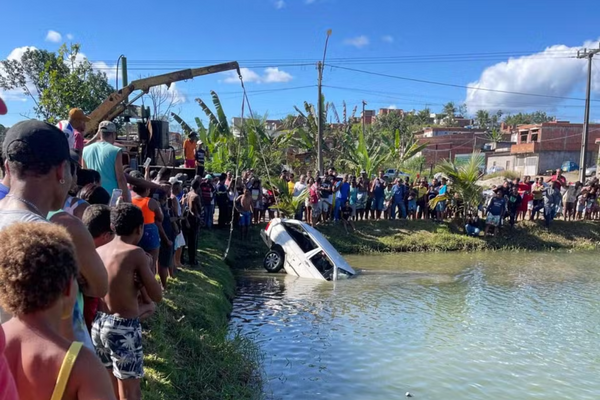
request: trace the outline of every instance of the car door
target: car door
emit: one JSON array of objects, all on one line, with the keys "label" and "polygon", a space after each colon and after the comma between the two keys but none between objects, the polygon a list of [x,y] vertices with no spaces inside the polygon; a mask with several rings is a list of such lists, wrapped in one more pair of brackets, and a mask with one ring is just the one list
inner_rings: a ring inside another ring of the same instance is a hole
[{"label": "car door", "polygon": [[286,252],[286,266],[293,270],[299,277],[318,279],[324,279],[320,273],[314,268],[313,264],[308,261],[309,257],[320,251],[320,247],[314,242],[306,230],[298,223],[284,222],[285,229],[287,230],[292,240],[285,248]]}]

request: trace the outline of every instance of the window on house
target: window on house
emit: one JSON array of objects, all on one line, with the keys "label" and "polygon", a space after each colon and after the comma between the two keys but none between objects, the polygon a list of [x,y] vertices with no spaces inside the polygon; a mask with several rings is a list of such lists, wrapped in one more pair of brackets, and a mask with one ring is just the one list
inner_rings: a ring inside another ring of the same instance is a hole
[{"label": "window on house", "polygon": [[506,166],[505,170],[508,171],[510,170],[510,161],[506,161]]},{"label": "window on house", "polygon": [[531,142],[538,142],[539,140],[539,130],[532,130],[531,133]]},{"label": "window on house", "polygon": [[493,167],[496,167],[496,161],[493,161]]},{"label": "window on house", "polygon": [[527,143],[528,135],[528,131],[521,131],[520,134],[520,143]]}]

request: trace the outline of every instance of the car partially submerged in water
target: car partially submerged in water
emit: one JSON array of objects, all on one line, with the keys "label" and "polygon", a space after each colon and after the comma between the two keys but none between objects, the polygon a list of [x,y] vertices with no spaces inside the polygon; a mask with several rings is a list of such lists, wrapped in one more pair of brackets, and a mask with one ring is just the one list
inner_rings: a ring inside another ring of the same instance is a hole
[{"label": "car partially submerged in water", "polygon": [[261,231],[261,236],[269,249],[262,264],[268,272],[274,273],[278,272],[283,268],[290,275],[321,280],[336,280],[342,277],[349,277],[356,274],[352,268],[320,232],[304,222],[296,220],[275,218],[268,223],[264,231]]}]

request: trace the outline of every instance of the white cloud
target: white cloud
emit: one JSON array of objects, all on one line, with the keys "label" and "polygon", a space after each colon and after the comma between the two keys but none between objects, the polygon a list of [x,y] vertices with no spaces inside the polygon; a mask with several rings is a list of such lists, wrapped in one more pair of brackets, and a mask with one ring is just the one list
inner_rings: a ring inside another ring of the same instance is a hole
[{"label": "white cloud", "polygon": [[393,43],[394,41],[394,37],[390,35],[385,35],[380,39],[384,42],[389,43]]},{"label": "white cloud", "polygon": [[[246,68],[241,68],[240,71],[245,83],[253,82],[256,83],[281,83],[288,82],[293,79],[292,75],[275,67],[265,68],[262,76],[250,69]],[[239,83],[239,77],[235,71],[229,71],[225,73],[227,76],[223,82],[228,83]]]},{"label": "white cloud", "polygon": [[74,39],[74,35],[70,33],[69,32],[66,36],[66,37],[68,40],[72,40]]},{"label": "white cloud", "polygon": [[62,39],[62,35],[58,32],[51,30],[49,30],[46,36],[45,40],[50,42],[57,43],[61,41]]},{"label": "white cloud", "polygon": [[288,82],[293,79],[292,75],[288,73],[277,68],[270,67],[265,69],[265,73],[262,79],[263,83],[281,83]]},{"label": "white cloud", "polygon": [[389,109],[395,109],[393,110],[397,109],[397,106],[395,104],[392,104],[387,107]]},{"label": "white cloud", "polygon": [[280,9],[284,8],[286,4],[284,0],[276,0],[274,4],[276,9]]},{"label": "white cloud", "polygon": [[360,49],[366,46],[370,43],[368,37],[364,35],[363,35],[353,38],[349,38],[344,41],[344,44],[353,46]]},{"label": "white cloud", "polygon": [[[477,81],[470,83],[465,102],[470,113],[474,112],[479,109],[494,110],[500,109],[512,112],[523,111],[532,109],[553,110],[563,99],[520,95],[516,94],[476,90],[478,87],[503,91],[538,94],[563,97],[582,97],[571,95],[574,90],[582,89],[586,78],[586,61],[573,57],[581,47],[570,47],[563,45],[554,45],[538,53],[511,59],[486,68]],[[596,91],[600,91],[600,70],[595,68],[592,87]],[[598,42],[587,42],[582,46],[590,48],[597,48]]]},{"label": "white cloud", "polygon": [[177,82],[175,82],[170,85],[168,92],[172,93],[173,97],[173,104],[181,104],[187,102],[187,98],[185,94],[177,88],[176,83]]},{"label": "white cloud", "polygon": [[8,60],[18,60],[20,61],[24,53],[28,50],[37,50],[37,48],[33,46],[24,46],[17,48],[13,49],[7,57]]}]

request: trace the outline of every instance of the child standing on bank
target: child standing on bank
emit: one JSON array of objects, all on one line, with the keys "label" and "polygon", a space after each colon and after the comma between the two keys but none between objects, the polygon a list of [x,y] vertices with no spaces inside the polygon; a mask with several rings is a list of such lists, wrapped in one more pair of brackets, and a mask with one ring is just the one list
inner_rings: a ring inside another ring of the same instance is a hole
[{"label": "child standing on bank", "polygon": [[107,295],[102,299],[92,329],[92,340],[102,364],[112,373],[114,392],[122,399],[141,399],[140,379],[144,376],[141,326],[138,318],[139,314],[138,295],[140,288],[144,288],[152,301],[159,302],[162,298],[162,290],[154,275],[150,257],[137,245],[144,232],[144,217],[140,209],[131,204],[124,203],[111,210],[111,223],[114,228],[116,236],[112,241],[97,250],[107,270],[109,287]]}]

